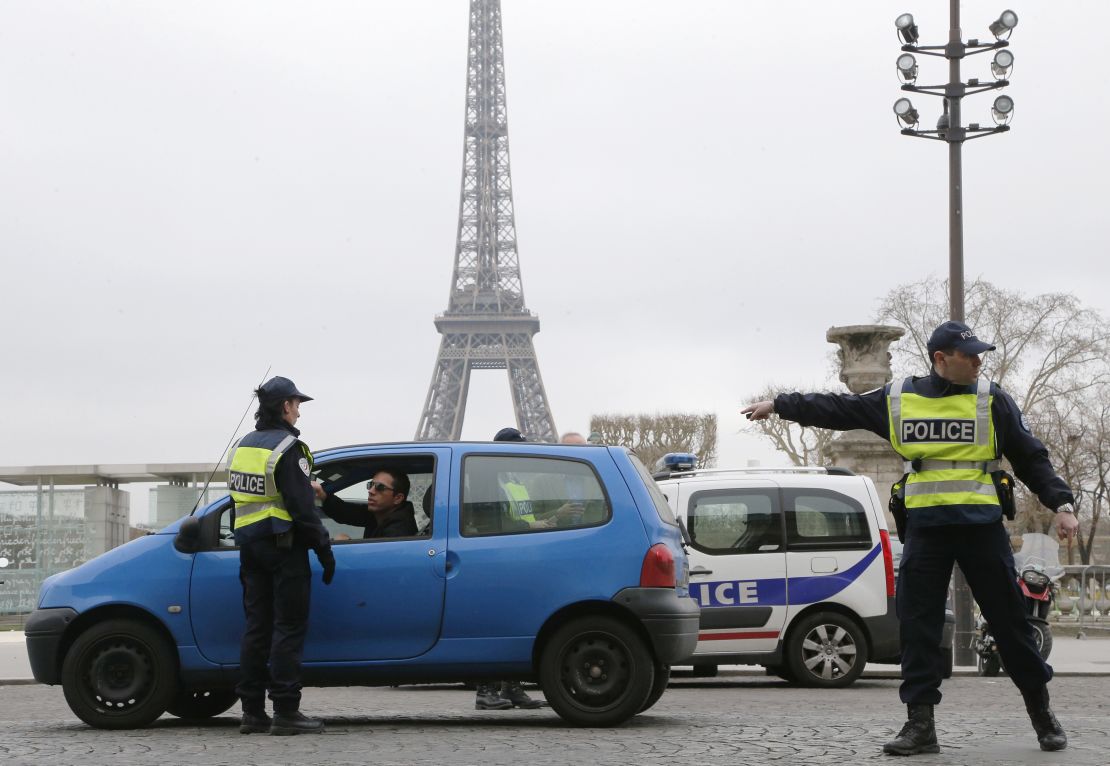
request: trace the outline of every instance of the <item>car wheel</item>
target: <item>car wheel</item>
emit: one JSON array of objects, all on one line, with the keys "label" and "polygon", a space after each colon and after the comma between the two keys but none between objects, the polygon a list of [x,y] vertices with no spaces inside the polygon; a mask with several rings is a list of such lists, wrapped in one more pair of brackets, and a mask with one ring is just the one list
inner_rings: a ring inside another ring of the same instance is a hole
[{"label": "car wheel", "polygon": [[1046,623],[1042,623],[1038,621],[1030,621],[1034,629],[1034,642],[1042,659],[1047,660],[1053,648],[1053,639],[1050,627]]},{"label": "car wheel", "polygon": [[980,655],[977,658],[977,671],[980,676],[989,677],[993,677],[999,674],[1001,667],[1000,659],[996,654],[986,658]]},{"label": "car wheel", "polygon": [[671,674],[671,670],[670,666],[656,661],[654,672],[654,678],[651,690],[647,699],[638,712],[644,712],[653,706],[661,697],[666,690],[668,686]]},{"label": "car wheel", "polygon": [[172,715],[185,719],[204,719],[217,716],[231,708],[236,702],[238,698],[234,691],[228,690],[182,690],[168,706],[166,711]]},{"label": "car wheel", "polygon": [[124,619],[113,619],[94,625],[78,636],[67,652],[62,665],[62,686],[67,703],[76,715],[86,723],[97,728],[118,729],[142,727],[157,719],[167,708],[177,692],[175,657],[169,642],[154,629],[138,622]]},{"label": "car wheel", "polygon": [[718,674],[718,666],[714,664],[697,664],[693,666],[692,672],[692,676],[698,678],[705,678],[716,677]]},{"label": "car wheel", "polygon": [[574,619],[558,629],[546,643],[541,656],[539,671],[543,693],[556,713],[572,725],[604,727],[623,723],[642,709],[653,689],[655,670],[655,662],[644,639],[634,630],[619,620],[609,617],[598,616]]},{"label": "car wheel", "polygon": [[791,631],[786,647],[787,668],[799,683],[805,686],[839,688],[852,684],[862,673],[868,654],[866,641],[860,628],[849,618],[834,612],[819,612],[806,618]]}]

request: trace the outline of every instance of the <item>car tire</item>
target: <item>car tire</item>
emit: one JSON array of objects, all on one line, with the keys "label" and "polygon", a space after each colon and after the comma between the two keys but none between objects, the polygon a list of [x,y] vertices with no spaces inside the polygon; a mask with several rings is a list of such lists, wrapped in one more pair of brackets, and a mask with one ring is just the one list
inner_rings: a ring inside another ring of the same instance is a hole
[{"label": "car tire", "polygon": [[666,690],[668,686],[671,674],[671,670],[670,666],[656,661],[652,687],[647,699],[638,712],[642,713],[656,704]]},{"label": "car tire", "polygon": [[183,719],[199,720],[215,717],[228,710],[237,702],[238,698],[233,690],[180,690],[175,698],[168,706],[166,712]]},{"label": "car tire", "polygon": [[850,685],[862,674],[868,653],[867,642],[862,631],[852,619],[835,612],[818,612],[805,618],[790,632],[786,645],[786,666],[799,684],[811,687],[840,688]]},{"label": "car tire", "polygon": [[125,619],[112,619],[94,625],[79,635],[67,651],[62,666],[62,683],[64,695],[72,711],[83,721],[93,727],[107,729],[125,729],[142,727],[152,722],[165,712],[177,693],[176,664],[172,646],[157,630],[142,623]]},{"label": "car tire", "polygon": [[559,628],[544,645],[539,664],[540,681],[544,695],[555,712],[572,726],[607,727],[621,724],[642,710],[654,688],[656,663],[644,639],[632,627],[612,617],[595,616],[574,619]]}]

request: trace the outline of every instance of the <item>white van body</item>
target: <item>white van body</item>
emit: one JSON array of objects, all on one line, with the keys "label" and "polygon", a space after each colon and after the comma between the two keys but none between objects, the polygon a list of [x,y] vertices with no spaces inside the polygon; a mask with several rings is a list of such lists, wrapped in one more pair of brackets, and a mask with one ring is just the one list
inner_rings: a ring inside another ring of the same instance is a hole
[{"label": "white van body", "polygon": [[702,607],[698,645],[690,661],[699,675],[711,675],[719,664],[758,664],[787,679],[809,685],[835,687],[848,685],[858,678],[866,662],[896,662],[899,652],[891,543],[879,496],[870,478],[818,468],[699,470],[657,474],[657,483],[675,514],[685,525],[689,538],[690,592]]}]

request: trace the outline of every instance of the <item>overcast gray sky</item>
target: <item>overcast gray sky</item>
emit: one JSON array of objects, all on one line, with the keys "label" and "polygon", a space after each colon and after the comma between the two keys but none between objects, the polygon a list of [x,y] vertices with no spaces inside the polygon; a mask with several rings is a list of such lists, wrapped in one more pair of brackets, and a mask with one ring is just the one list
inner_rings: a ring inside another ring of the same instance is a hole
[{"label": "overcast gray sky", "polygon": [[[386,2],[1,2],[0,9],[0,255],[3,259],[4,405],[0,465],[215,460],[268,365],[318,399],[303,409],[304,438],[314,447],[413,438],[440,340],[431,319],[446,308],[456,231],[461,164],[468,4],[465,0]],[[591,413],[685,410],[719,413],[722,465],[782,461],[754,438],[737,435],[746,396],[771,381],[812,386],[826,379],[828,326],[869,322],[881,297],[896,284],[947,273],[947,147],[900,136],[890,105],[899,97],[893,19],[902,9],[914,12],[925,44],[947,40],[948,2],[821,1],[503,0],[503,16],[516,218],[526,303],[543,321],[535,346],[558,428],[586,430]],[[1110,7],[1104,0],[1039,1],[1016,6],[1013,131],[965,146],[966,272],[1015,290],[1074,292],[1088,306],[1110,314],[1104,225],[1108,174],[1105,40]],[[474,374],[464,437],[485,439],[513,418],[505,374]],[[963,2],[965,38],[987,38],[1001,3]],[[921,57],[920,85],[947,80],[946,61]],[[965,120],[989,123],[990,94],[965,100]],[[988,54],[965,60],[964,76],[990,79]],[[915,96],[927,128],[939,113],[939,99]]]}]

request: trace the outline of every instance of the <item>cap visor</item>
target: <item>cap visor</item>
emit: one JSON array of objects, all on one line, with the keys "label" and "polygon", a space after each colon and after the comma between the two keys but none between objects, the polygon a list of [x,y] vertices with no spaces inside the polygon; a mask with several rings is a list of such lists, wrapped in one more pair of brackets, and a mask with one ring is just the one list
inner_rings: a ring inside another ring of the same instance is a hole
[{"label": "cap visor", "polygon": [[977,341],[968,341],[958,346],[957,348],[967,354],[979,354],[988,351],[994,351],[997,347],[986,342],[975,340]]}]

